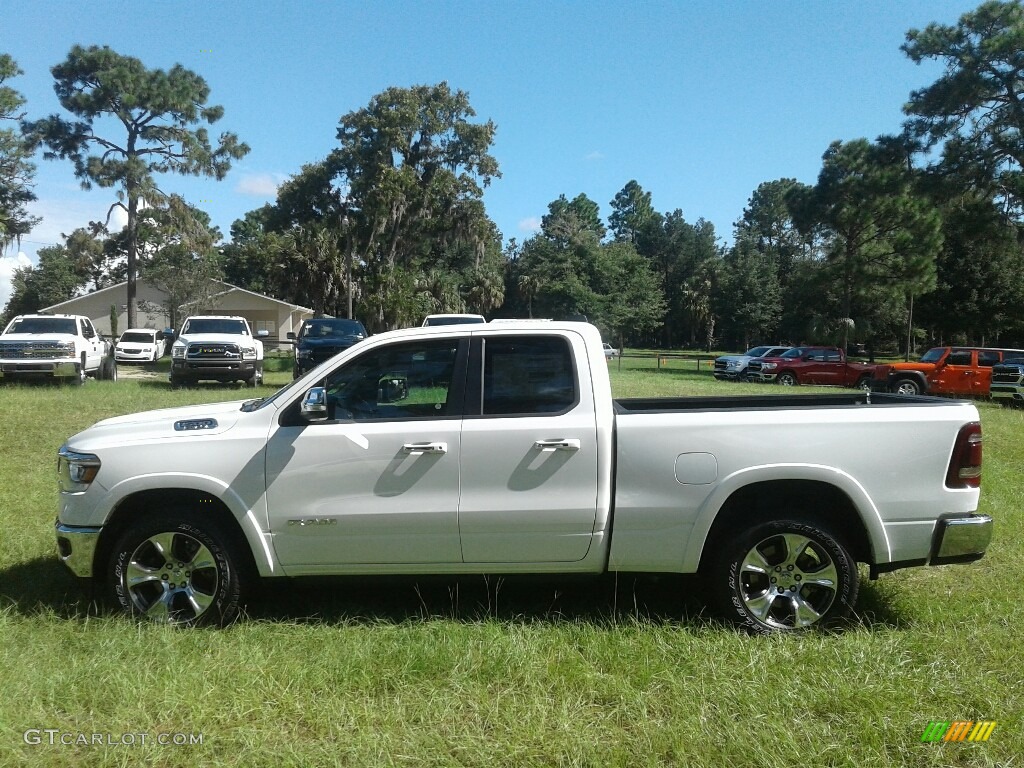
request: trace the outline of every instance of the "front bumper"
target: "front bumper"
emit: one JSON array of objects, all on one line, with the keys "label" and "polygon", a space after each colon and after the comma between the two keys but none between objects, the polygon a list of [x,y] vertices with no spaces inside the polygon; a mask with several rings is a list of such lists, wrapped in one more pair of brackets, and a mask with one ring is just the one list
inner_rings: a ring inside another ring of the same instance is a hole
[{"label": "front bumper", "polygon": [[258,370],[262,370],[262,361],[254,360],[205,360],[201,362],[192,362],[178,358],[172,361],[171,373],[172,377],[194,380],[209,380],[225,382],[252,378]]},{"label": "front bumper", "polygon": [[56,541],[59,558],[77,578],[89,578],[93,575],[94,565],[94,558],[102,528],[96,527],[66,526],[58,520],[55,523]]},{"label": "front bumper", "polygon": [[998,384],[994,383],[990,385],[990,395],[993,400],[1004,400],[1021,402],[1024,401],[1024,386],[1020,385],[1004,384]]},{"label": "front bumper", "polygon": [[145,350],[115,350],[115,359],[119,362],[155,362],[156,358],[155,354],[151,351]]},{"label": "front bumper", "polygon": [[7,378],[36,378],[40,377],[73,378],[79,376],[80,363],[73,360],[65,360],[61,361],[0,361],[0,379]]},{"label": "front bumper", "polygon": [[970,562],[982,558],[992,538],[993,518],[987,515],[973,515],[968,517],[943,519],[938,520],[929,563],[935,565]]}]

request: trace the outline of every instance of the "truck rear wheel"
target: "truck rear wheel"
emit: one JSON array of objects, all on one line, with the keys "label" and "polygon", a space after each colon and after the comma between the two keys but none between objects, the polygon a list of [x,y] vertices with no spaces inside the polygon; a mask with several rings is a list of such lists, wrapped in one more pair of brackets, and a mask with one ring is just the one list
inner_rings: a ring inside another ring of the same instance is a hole
[{"label": "truck rear wheel", "polygon": [[132,616],[154,622],[186,626],[213,624],[225,625],[236,617],[240,607],[242,590],[241,559],[236,553],[232,542],[213,522],[188,513],[162,513],[131,526],[114,546],[109,565],[108,585],[121,609]]},{"label": "truck rear wheel", "polygon": [[831,627],[843,621],[852,611],[858,593],[858,575],[856,563],[838,538],[818,524],[797,519],[769,521],[752,527],[729,544],[713,568],[713,579],[718,601],[726,618],[751,632],[760,634]]}]

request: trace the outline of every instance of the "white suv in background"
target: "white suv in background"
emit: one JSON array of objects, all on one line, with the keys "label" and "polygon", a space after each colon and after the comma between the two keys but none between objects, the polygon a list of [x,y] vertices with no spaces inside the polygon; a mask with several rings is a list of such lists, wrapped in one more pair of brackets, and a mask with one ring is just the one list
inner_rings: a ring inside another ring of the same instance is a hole
[{"label": "white suv in background", "polygon": [[162,332],[154,329],[130,329],[122,333],[115,346],[115,357],[118,362],[155,362],[163,355],[164,345]]}]

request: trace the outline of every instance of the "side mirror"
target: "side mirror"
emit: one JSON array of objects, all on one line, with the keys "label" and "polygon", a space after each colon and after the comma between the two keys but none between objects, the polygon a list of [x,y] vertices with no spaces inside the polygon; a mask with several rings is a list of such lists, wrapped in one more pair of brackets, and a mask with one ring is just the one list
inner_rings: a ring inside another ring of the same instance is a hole
[{"label": "side mirror", "polygon": [[408,386],[406,377],[396,376],[385,376],[380,379],[378,383],[378,393],[377,397],[378,403],[393,403],[402,401],[408,397]]},{"label": "side mirror", "polygon": [[296,337],[296,336],[294,332],[287,332],[286,337],[287,339],[295,341]]},{"label": "side mirror", "polygon": [[323,387],[312,387],[305,395],[301,403],[300,410],[300,415],[305,421],[310,422],[325,421],[328,417],[328,411],[326,399],[326,389]]}]

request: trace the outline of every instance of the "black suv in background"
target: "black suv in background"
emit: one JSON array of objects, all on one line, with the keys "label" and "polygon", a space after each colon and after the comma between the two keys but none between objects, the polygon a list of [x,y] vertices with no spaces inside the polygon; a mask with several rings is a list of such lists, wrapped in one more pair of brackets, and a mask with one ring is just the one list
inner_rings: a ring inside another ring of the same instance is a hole
[{"label": "black suv in background", "polygon": [[329,318],[316,318],[303,321],[298,334],[288,332],[287,337],[295,342],[295,356],[293,378],[298,378],[316,366],[367,337],[367,333],[361,322],[349,319]]}]

